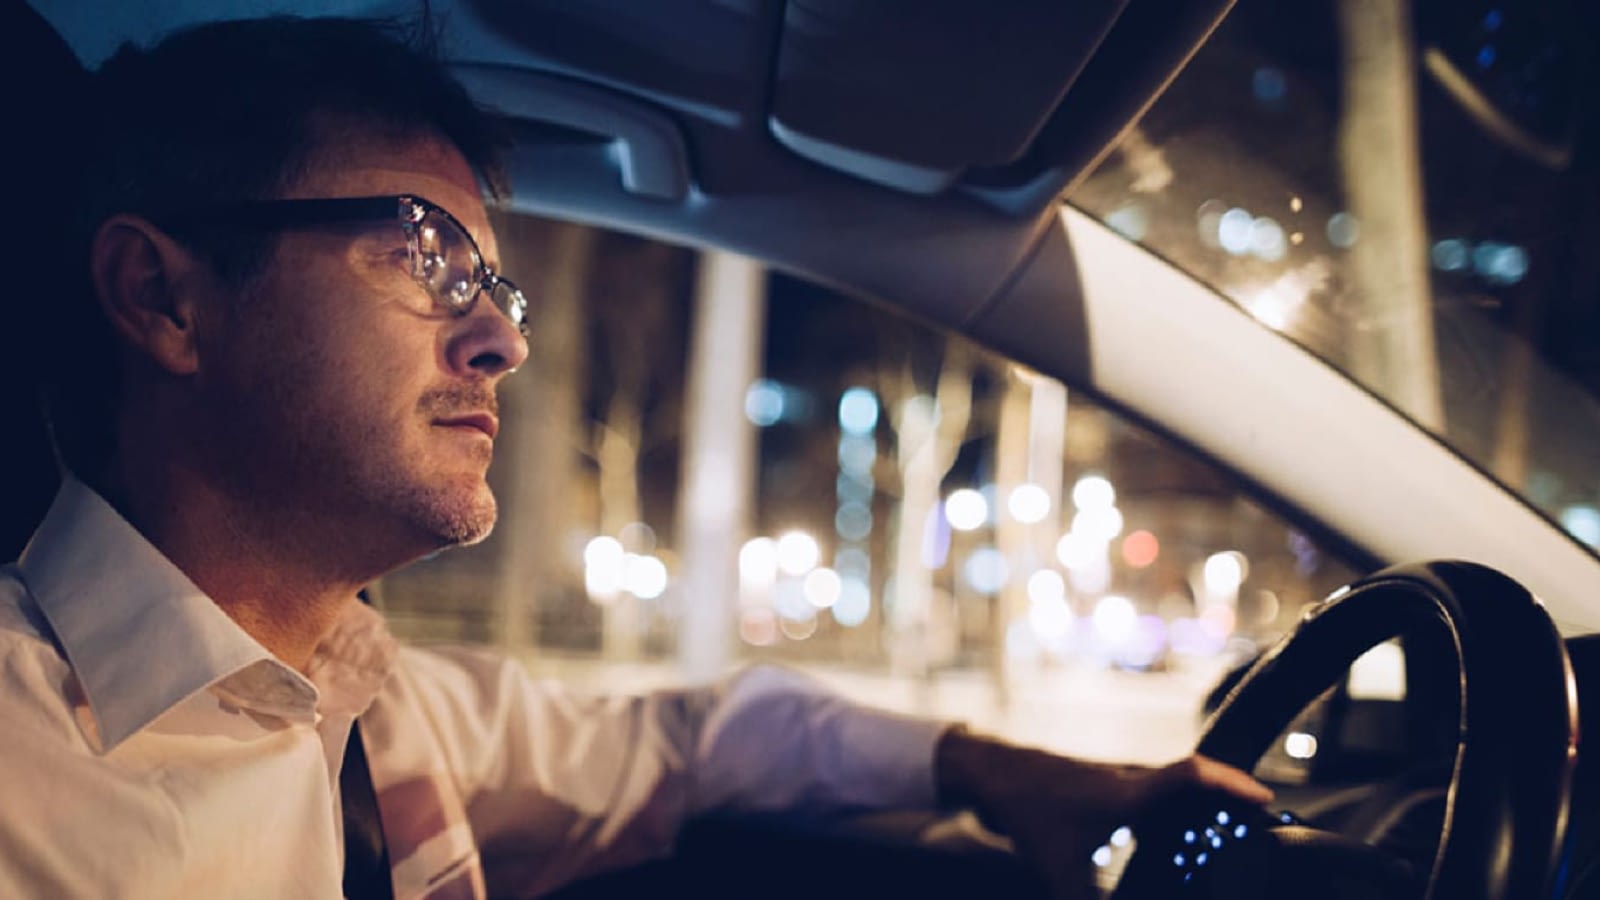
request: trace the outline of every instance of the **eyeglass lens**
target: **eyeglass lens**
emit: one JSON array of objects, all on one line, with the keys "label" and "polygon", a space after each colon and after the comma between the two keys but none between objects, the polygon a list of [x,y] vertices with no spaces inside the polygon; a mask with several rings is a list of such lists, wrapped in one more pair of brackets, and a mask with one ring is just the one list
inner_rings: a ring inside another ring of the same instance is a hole
[{"label": "eyeglass lens", "polygon": [[416,252],[413,261],[413,276],[446,305],[460,313],[470,309],[479,291],[486,289],[493,303],[520,329],[526,332],[526,302],[520,291],[510,282],[495,277],[491,285],[486,285],[486,273],[481,256],[468,234],[449,218],[430,209],[425,212],[414,231]]}]

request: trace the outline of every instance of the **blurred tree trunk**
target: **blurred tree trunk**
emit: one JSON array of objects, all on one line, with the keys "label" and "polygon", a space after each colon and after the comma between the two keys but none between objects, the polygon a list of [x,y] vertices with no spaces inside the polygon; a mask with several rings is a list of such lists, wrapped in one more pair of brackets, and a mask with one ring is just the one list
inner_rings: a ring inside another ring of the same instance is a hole
[{"label": "blurred tree trunk", "polygon": [[1423,211],[1416,94],[1417,65],[1410,26],[1410,4],[1404,0],[1338,0],[1337,9],[1341,35],[1344,109],[1339,138],[1344,189],[1359,232],[1350,251],[1354,290],[1361,308],[1352,362],[1359,378],[1374,386],[1419,423],[1442,432],[1445,425],[1439,382],[1428,268],[1427,230]]},{"label": "blurred tree trunk", "polygon": [[[625,388],[618,385],[607,405],[604,420],[596,424],[595,455],[599,470],[599,534],[618,537],[627,525],[641,521],[638,481],[638,469],[642,428],[642,408],[637,384]],[[625,589],[605,601],[603,608],[602,650],[605,657],[614,660],[629,660],[639,657],[642,644],[642,625],[638,599]]]},{"label": "blurred tree trunk", "polygon": [[761,370],[765,312],[765,272],[756,261],[724,252],[708,250],[700,259],[691,329],[679,502],[678,545],[681,554],[679,660],[683,675],[695,682],[720,676],[731,660],[732,635],[739,588],[738,555],[751,521],[756,473],[756,434],[744,413],[744,394]]},{"label": "blurred tree trunk", "polygon": [[[599,471],[599,533],[619,539],[627,526],[644,521],[640,493],[640,459],[643,448],[649,377],[662,353],[672,290],[676,247],[653,241],[634,243],[622,252],[614,275],[622,280],[611,288],[621,293],[607,305],[605,334],[612,377],[611,391],[602,420],[595,425],[594,455]],[[633,660],[641,656],[645,625],[639,598],[623,589],[603,607],[602,653],[610,660]],[[647,552],[653,548],[628,547],[628,552]]]},{"label": "blurred tree trunk", "polygon": [[[1028,388],[1014,366],[1007,373],[1000,409],[996,450],[995,497],[996,547],[1013,564],[1021,559],[1020,550],[1027,543],[1026,526],[1002,512],[1005,496],[1026,479],[1030,400]],[[1007,651],[1009,631],[1014,622],[1025,621],[1028,610],[1026,586],[1016,577],[1009,578],[996,601],[991,668],[994,689],[1001,707],[1009,703],[1012,674]]]},{"label": "blurred tree trunk", "polygon": [[504,646],[516,651],[530,649],[537,640],[538,610],[558,607],[578,582],[567,544],[575,504],[576,462],[586,364],[583,301],[594,252],[595,233],[587,227],[520,216],[497,217],[495,224],[509,277],[529,287],[531,297],[530,354],[521,371],[501,383],[503,431],[498,440],[494,471],[501,511],[497,534],[502,556],[494,604],[495,632]]},{"label": "blurred tree trunk", "polygon": [[916,402],[921,395],[908,362],[901,376],[900,401],[892,406],[891,415],[896,437],[896,458],[902,487],[892,567],[895,589],[892,606],[887,612],[891,671],[924,679],[931,674],[930,630],[934,592],[932,573],[922,558],[928,524],[941,502],[941,482],[953,463],[964,439],[971,413],[973,364],[971,351],[960,340],[947,340],[932,403]]},{"label": "blurred tree trunk", "polygon": [[[1012,569],[997,601],[990,670],[997,699],[1003,705],[1008,701],[1011,678],[1006,639],[1013,623],[1027,622],[1031,604],[1027,581],[1034,572],[1052,566],[1053,539],[1066,532],[1071,520],[1061,521],[1067,512],[1063,498],[1067,396],[1065,386],[1051,378],[1010,366],[1001,407],[996,455],[996,545]],[[1013,491],[1024,483],[1041,487],[1050,501],[1049,513],[1040,522],[1026,523],[1019,521],[1005,508]]]}]

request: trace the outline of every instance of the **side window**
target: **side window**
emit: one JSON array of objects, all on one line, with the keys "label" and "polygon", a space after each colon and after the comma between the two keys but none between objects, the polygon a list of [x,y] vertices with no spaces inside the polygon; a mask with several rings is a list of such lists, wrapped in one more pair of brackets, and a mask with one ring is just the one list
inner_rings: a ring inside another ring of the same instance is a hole
[{"label": "side window", "polygon": [[1256,502],[1226,474],[1142,430],[1091,397],[976,346],[863,302],[724,254],[704,254],[625,235],[517,216],[497,223],[512,278],[536,286],[529,364],[502,389],[503,427],[491,476],[501,503],[501,525],[484,545],[437,555],[385,580],[378,593],[398,632],[410,639],[495,642],[522,654],[535,670],[606,688],[651,686],[750,660],[801,666],[865,701],[968,721],[1018,739],[1088,756],[1165,761],[1193,747],[1207,694],[1227,671],[1287,630],[1303,608],[1358,574],[1325,545]]}]

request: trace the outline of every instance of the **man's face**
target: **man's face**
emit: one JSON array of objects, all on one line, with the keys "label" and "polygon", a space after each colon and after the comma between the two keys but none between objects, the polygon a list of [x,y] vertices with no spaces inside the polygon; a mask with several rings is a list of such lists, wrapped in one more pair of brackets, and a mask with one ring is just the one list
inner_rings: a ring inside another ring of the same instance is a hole
[{"label": "man's face", "polygon": [[[410,276],[402,231],[390,223],[285,230],[264,273],[201,331],[200,403],[217,424],[215,452],[207,454],[219,475],[257,511],[318,541],[336,540],[361,562],[398,563],[444,546],[475,542],[487,535],[496,519],[496,503],[485,481],[498,422],[495,388],[501,378],[525,359],[528,346],[515,327],[486,296],[465,317],[445,314]],[[338,141],[285,198],[326,198],[408,194],[424,197],[452,213],[467,229],[490,265],[498,270],[499,256],[473,174],[456,149],[443,142],[426,139]]]}]

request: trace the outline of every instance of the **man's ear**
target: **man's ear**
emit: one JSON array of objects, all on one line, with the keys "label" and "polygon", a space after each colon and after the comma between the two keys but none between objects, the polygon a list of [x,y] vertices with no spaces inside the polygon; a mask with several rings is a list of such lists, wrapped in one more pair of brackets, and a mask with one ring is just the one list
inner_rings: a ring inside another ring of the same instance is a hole
[{"label": "man's ear", "polygon": [[175,375],[192,375],[198,368],[195,320],[198,297],[193,276],[198,263],[192,254],[146,218],[120,213],[106,220],[97,230],[91,246],[90,262],[97,300],[115,331],[157,367]]}]

